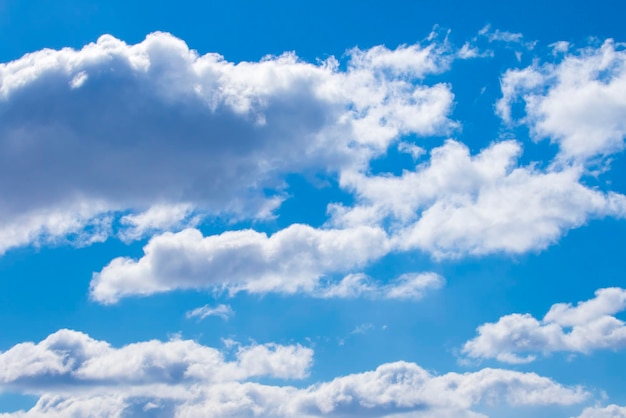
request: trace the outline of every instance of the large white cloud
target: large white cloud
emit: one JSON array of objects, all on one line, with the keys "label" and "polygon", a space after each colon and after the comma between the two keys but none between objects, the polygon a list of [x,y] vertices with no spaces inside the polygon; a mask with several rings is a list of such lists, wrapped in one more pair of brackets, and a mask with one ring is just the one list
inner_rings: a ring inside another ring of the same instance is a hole
[{"label": "large white cloud", "polygon": [[133,46],[107,35],[81,49],[41,50],[0,66],[0,179],[0,219],[0,250],[75,233],[96,216],[111,211],[148,211],[146,215],[125,217],[132,230],[122,236],[127,239],[141,235],[147,229],[171,224],[162,220],[163,208],[175,207],[171,214],[184,217],[192,207],[204,213],[226,213],[239,216],[267,216],[280,201],[283,176],[291,172],[336,172],[343,167],[366,164],[370,158],[383,152],[392,141],[404,134],[427,135],[446,131],[455,124],[447,119],[454,97],[446,84],[424,85],[421,79],[427,74],[444,70],[452,56],[443,44],[401,46],[393,51],[380,46],[367,50],[350,50],[344,68],[333,57],[315,65],[301,61],[292,52],[254,62],[230,63],[217,54],[199,55],[179,39],[165,33],[155,33]]},{"label": "large white cloud", "polygon": [[434,273],[407,273],[383,285],[363,274],[349,274],[339,281],[321,279],[336,273],[349,272],[387,254],[391,247],[386,232],[378,227],[361,226],[343,229],[316,229],[305,225],[295,224],[270,236],[250,230],[232,231],[205,237],[196,229],[187,229],[177,233],[166,233],[153,237],[144,248],[144,256],[137,260],[126,258],[116,258],[94,276],[91,285],[91,295],[94,300],[104,303],[113,303],[126,296],[151,294],[179,289],[224,289],[232,294],[243,290],[254,293],[276,292],[289,294],[303,292],[315,297],[330,298],[344,298],[361,296],[394,299],[419,299],[427,290],[441,288],[445,279]]},{"label": "large white cloud", "polygon": [[[597,157],[610,155],[623,149],[626,131],[626,53],[622,45],[617,45],[613,40],[607,40],[599,47],[588,47],[567,55],[555,64],[538,61],[529,68],[509,70],[501,79],[503,95],[497,106],[500,115],[510,123],[514,118],[511,107],[521,100],[525,103],[526,116],[522,120],[530,125],[536,139],[548,138],[560,146],[559,159],[585,161]],[[560,45],[562,51],[566,46]]]},{"label": "large white cloud", "polygon": [[535,361],[537,353],[568,352],[588,354],[594,350],[603,349],[616,350],[626,348],[626,324],[613,315],[626,310],[626,290],[619,288],[598,289],[593,299],[573,305],[561,303],[553,305],[541,321],[528,314],[514,314],[503,316],[495,323],[488,323],[478,327],[478,336],[465,344],[462,351],[467,356],[473,358],[494,358],[500,361],[511,363],[521,363]]},{"label": "large white cloud", "polygon": [[0,388],[40,395],[40,401],[29,411],[0,415],[4,417],[144,416],[271,417],[311,416],[396,416],[400,414],[435,417],[478,416],[470,411],[476,406],[493,403],[512,406],[567,405],[580,403],[589,396],[581,387],[565,387],[549,379],[535,374],[497,369],[484,369],[474,373],[434,375],[413,363],[399,362],[384,364],[373,371],[338,377],[331,381],[300,388],[245,381],[253,376],[270,376],[278,378],[301,378],[307,375],[311,362],[312,351],[301,346],[257,345],[239,348],[233,361],[226,361],[220,351],[185,340],[143,342],[116,348],[75,331],[61,330],[37,344],[29,343],[19,344],[0,355]]},{"label": "large white cloud", "polygon": [[254,345],[237,348],[234,361],[226,361],[225,354],[216,349],[201,345],[194,341],[177,339],[164,342],[156,340],[130,344],[116,349],[106,342],[96,340],[83,333],[69,330],[60,330],[36,344],[30,342],[19,344],[0,354],[0,386],[7,388],[22,388],[33,393],[40,393],[52,390],[62,394],[66,387],[106,387],[114,385],[139,387],[148,386],[189,384],[200,381],[208,383],[243,380],[256,376],[265,376],[284,379],[300,379],[307,376],[312,362],[313,350],[299,345],[285,346],[274,344]]}]

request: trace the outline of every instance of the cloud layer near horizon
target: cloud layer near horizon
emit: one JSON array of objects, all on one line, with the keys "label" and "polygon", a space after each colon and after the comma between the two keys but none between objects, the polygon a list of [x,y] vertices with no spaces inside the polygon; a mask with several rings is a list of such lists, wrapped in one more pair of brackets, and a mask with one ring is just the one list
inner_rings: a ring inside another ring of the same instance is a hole
[{"label": "cloud layer near horizon", "polygon": [[188,340],[154,341],[135,343],[117,349],[77,331],[60,330],[38,343],[19,344],[0,354],[0,390],[15,390],[40,396],[39,402],[29,411],[0,415],[5,418],[55,416],[62,418],[74,416],[190,416],[229,417],[254,415],[262,417],[323,416],[395,416],[400,413],[411,413],[415,416],[445,417],[450,416],[479,416],[470,409],[484,403],[495,403],[513,406],[570,405],[581,403],[589,396],[581,387],[565,387],[549,379],[535,374],[497,369],[485,369],[471,373],[431,374],[414,363],[400,362],[384,364],[373,371],[338,377],[330,381],[301,388],[252,382],[250,378],[267,376],[282,379],[301,379],[307,376],[312,360],[313,351],[300,345],[290,346],[268,344],[239,347],[235,352],[233,361],[227,361],[219,351]]}]

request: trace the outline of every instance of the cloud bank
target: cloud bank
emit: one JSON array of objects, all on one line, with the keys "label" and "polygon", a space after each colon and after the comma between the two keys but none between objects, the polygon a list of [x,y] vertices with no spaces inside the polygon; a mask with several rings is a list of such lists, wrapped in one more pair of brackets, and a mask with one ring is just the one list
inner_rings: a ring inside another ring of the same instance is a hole
[{"label": "cloud bank", "polygon": [[283,346],[270,343],[239,348],[233,361],[226,361],[219,351],[188,340],[154,341],[131,344],[117,349],[77,331],[60,330],[37,344],[29,343],[18,344],[0,355],[0,388],[40,395],[39,401],[31,410],[0,415],[4,417],[77,416],[99,417],[104,416],[203,416],[214,417],[257,416],[266,417],[377,416],[381,417],[410,412],[417,416],[479,416],[470,409],[484,403],[506,404],[514,407],[545,405],[568,405],[580,403],[589,395],[581,387],[565,387],[549,379],[535,374],[495,369],[484,369],[474,373],[434,375],[413,363],[401,362],[383,364],[373,371],[348,375],[303,388],[262,384],[247,379],[266,376],[282,379],[301,379],[307,376],[312,362],[312,350],[301,346]]}]

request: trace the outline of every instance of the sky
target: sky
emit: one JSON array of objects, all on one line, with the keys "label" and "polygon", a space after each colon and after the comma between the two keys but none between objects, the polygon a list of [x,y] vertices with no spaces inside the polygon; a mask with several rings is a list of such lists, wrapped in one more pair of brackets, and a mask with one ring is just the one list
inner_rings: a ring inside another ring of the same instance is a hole
[{"label": "sky", "polygon": [[0,324],[0,418],[67,417],[515,417],[626,418],[626,284],[623,238],[626,234],[626,55],[625,6],[619,1],[398,1],[151,1],[0,0]]}]

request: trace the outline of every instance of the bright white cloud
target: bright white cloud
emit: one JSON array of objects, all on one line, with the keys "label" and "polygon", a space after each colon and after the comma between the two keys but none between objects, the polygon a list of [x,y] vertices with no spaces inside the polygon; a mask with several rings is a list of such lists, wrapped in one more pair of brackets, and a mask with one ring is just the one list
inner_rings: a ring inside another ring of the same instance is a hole
[{"label": "bright white cloud", "polygon": [[583,412],[578,418],[626,418],[626,407],[620,407],[616,405],[610,405],[604,408],[598,407],[594,407],[586,408]]},{"label": "bright white cloud", "polygon": [[438,258],[488,254],[497,252],[518,253],[543,249],[558,239],[569,229],[581,226],[590,219],[607,216],[625,217],[626,213],[626,196],[614,193],[603,193],[585,186],[580,182],[584,171],[574,166],[541,170],[534,165],[518,166],[517,160],[523,150],[517,141],[506,141],[494,143],[476,155],[470,155],[468,147],[456,141],[449,140],[443,146],[432,149],[429,162],[418,164],[413,171],[405,170],[400,176],[384,175],[371,176],[358,172],[344,172],[341,177],[342,186],[354,192],[359,202],[353,207],[331,205],[332,224],[336,226],[375,225],[391,218],[391,230],[394,247],[401,250],[422,249]]},{"label": "bright white cloud", "polygon": [[69,330],[60,330],[36,344],[30,342],[19,344],[0,354],[0,386],[7,388],[27,388],[28,393],[43,393],[50,391],[63,394],[67,387],[75,386],[78,391],[82,385],[102,388],[128,385],[137,388],[147,386],[144,396],[149,395],[150,386],[191,384],[200,381],[208,383],[245,380],[256,375],[286,379],[300,379],[307,376],[312,362],[313,351],[300,345],[284,346],[275,344],[253,345],[238,348],[235,361],[227,361],[223,353],[213,348],[204,346],[190,340],[172,340],[164,342],[156,340],[131,344],[118,348],[111,347],[107,342],[96,340],[83,333]]},{"label": "bright white cloud", "polygon": [[[556,64],[538,62],[531,67],[507,71],[501,80],[503,96],[497,105],[500,115],[507,121],[512,122],[511,106],[521,100],[525,105],[526,116],[521,120],[529,124],[536,139],[548,138],[559,145],[560,150],[559,157],[563,160],[587,161],[596,157],[606,156],[623,150],[626,133],[626,51],[610,39],[597,48],[590,47],[567,54]],[[554,49],[565,54],[567,45],[557,42]]]},{"label": "bright white cloud", "polygon": [[389,252],[389,243],[386,233],[380,228],[364,226],[340,230],[333,229],[323,230],[299,224],[295,224],[270,236],[251,230],[232,231],[205,237],[197,229],[187,229],[178,233],[165,233],[152,238],[144,248],[144,256],[138,260],[123,258],[114,259],[101,272],[94,274],[91,286],[91,296],[101,303],[113,303],[123,296],[132,295],[145,295],[179,289],[226,288],[232,293],[242,290],[254,293],[276,292],[291,293],[302,291],[312,292],[318,287],[319,279],[327,274],[347,271],[381,257]]},{"label": "bright white cloud", "polygon": [[[198,230],[189,229],[176,234],[168,233],[156,236],[147,244],[141,259],[116,258],[94,276],[91,286],[92,298],[103,303],[112,303],[127,295],[146,295],[178,289],[222,288],[234,293],[241,290],[257,293],[275,292],[288,293],[303,292],[323,297],[349,297],[366,296],[387,298],[400,297],[418,299],[426,290],[442,286],[441,278],[431,275],[406,276],[386,285],[377,284],[361,274],[353,274],[354,269],[371,263],[391,252],[422,250],[438,259],[495,253],[517,254],[544,249],[571,229],[584,225],[588,220],[607,216],[626,217],[626,197],[620,194],[595,190],[582,184],[583,169],[576,166],[540,169],[534,164],[519,167],[517,161],[523,149],[517,141],[496,142],[474,156],[464,144],[450,140],[431,151],[429,160],[400,175],[368,175],[356,170],[343,170],[339,185],[357,196],[355,206],[330,205],[329,227],[320,229],[295,224],[270,236],[250,230],[236,231],[205,237]],[[349,273],[342,281],[323,284],[319,279],[339,273]]]},{"label": "bright white cloud", "polygon": [[186,313],[186,318],[192,318],[196,317],[201,320],[206,318],[210,316],[217,316],[225,320],[229,318],[234,315],[234,311],[232,309],[229,305],[220,304],[219,306],[213,307],[206,305],[192,310]]},{"label": "bright white cloud", "polygon": [[[589,396],[581,387],[565,387],[549,379],[535,374],[495,369],[484,369],[474,373],[433,375],[414,363],[400,362],[384,364],[373,371],[339,377],[331,381],[302,388],[268,385],[244,381],[252,376],[272,376],[280,378],[301,378],[306,376],[311,363],[312,350],[299,346],[258,345],[238,348],[235,361],[227,362],[218,351],[191,341],[179,341],[137,343],[116,349],[105,342],[94,340],[78,332],[63,330],[52,335],[38,344],[27,343],[18,345],[0,355],[1,368],[0,387],[18,389],[24,393],[41,395],[40,401],[29,411],[0,415],[5,418],[52,416],[62,418],[74,416],[151,416],[150,413],[179,417],[190,416],[225,417],[258,416],[262,417],[389,416],[412,413],[410,416],[447,417],[457,416],[478,417],[470,410],[482,404],[499,404],[513,407],[547,405],[568,405],[580,403]],[[20,359],[19,368],[14,361]]]},{"label": "bright white cloud", "polygon": [[[192,212],[265,218],[282,201],[283,174],[294,172],[334,173],[342,169],[367,164],[369,159],[384,152],[393,141],[405,134],[429,135],[444,132],[455,126],[448,118],[454,98],[447,84],[425,85],[421,80],[426,74],[444,71],[454,55],[444,44],[410,45],[391,50],[383,47],[348,52],[344,68],[333,57],[316,65],[304,62],[291,53],[254,62],[231,63],[217,54],[199,55],[179,39],[165,33],[155,33],[133,46],[107,35],[81,49],[43,50],[0,65],[0,177],[13,180],[0,184],[0,232],[0,250],[41,241],[43,235],[61,240],[66,234],[79,233],[97,216],[107,212],[129,213],[121,221],[123,239],[135,239],[150,231],[176,226]],[[57,212],[74,221],[56,220]]]},{"label": "bright white cloud", "polygon": [[541,321],[528,314],[513,314],[502,317],[495,323],[487,323],[477,328],[478,336],[465,344],[462,351],[467,356],[473,358],[491,358],[510,363],[524,363],[534,361],[537,353],[568,352],[589,354],[592,350],[605,349],[616,350],[626,348],[626,324],[613,315],[626,310],[626,290],[619,288],[598,289],[593,299],[579,303],[575,306],[561,303],[553,305]]}]

